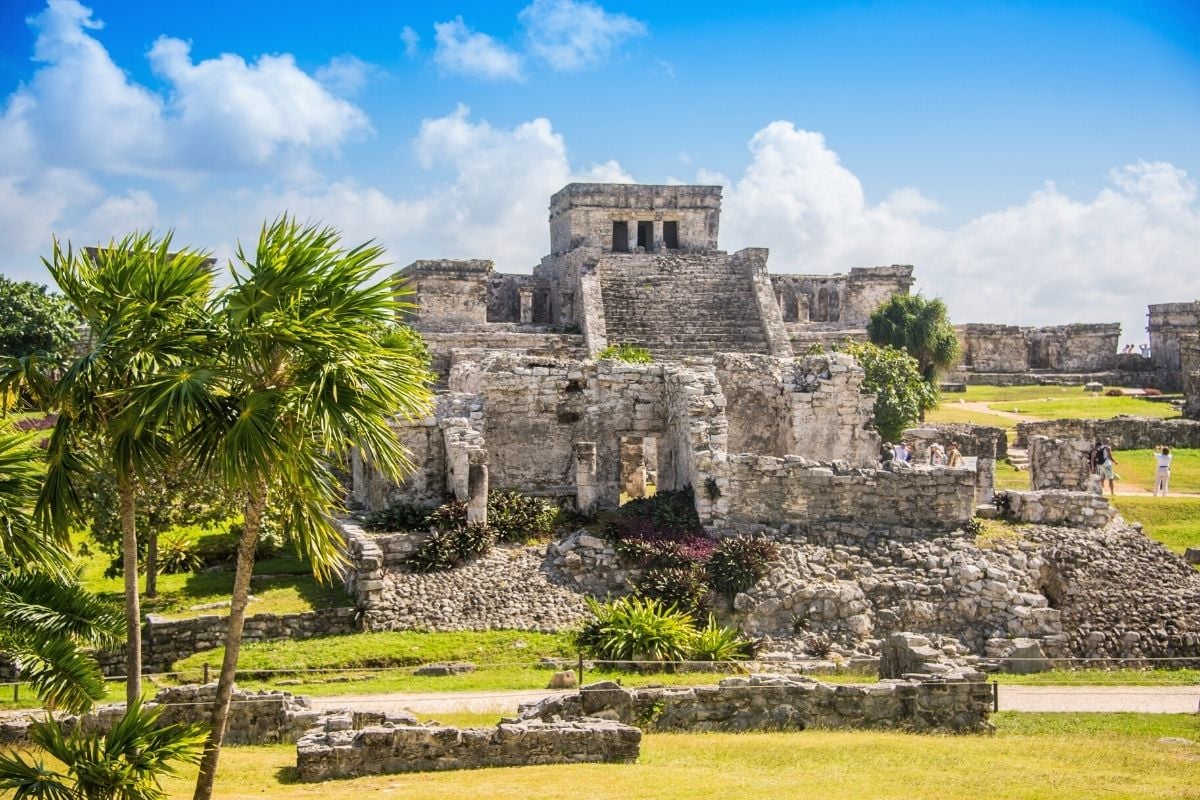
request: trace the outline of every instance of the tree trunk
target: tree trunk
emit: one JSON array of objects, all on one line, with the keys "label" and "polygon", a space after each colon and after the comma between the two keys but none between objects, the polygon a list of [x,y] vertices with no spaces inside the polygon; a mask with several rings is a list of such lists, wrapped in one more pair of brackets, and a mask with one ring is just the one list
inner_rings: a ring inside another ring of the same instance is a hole
[{"label": "tree trunk", "polygon": [[117,480],[122,537],[122,560],[124,575],[125,609],[128,638],[126,652],[126,703],[131,706],[141,698],[141,671],[142,665],[141,626],[139,596],[138,551],[137,544],[134,488],[127,478]]},{"label": "tree trunk", "polygon": [[245,505],[243,533],[238,546],[237,563],[228,624],[225,640],[225,653],[220,672],[211,721],[211,728],[201,763],[193,800],[211,800],[219,758],[230,706],[241,642],[257,540],[266,503],[266,486],[259,485],[250,492]]},{"label": "tree trunk", "polygon": [[158,550],[158,530],[150,524],[147,534],[146,588],[145,593],[148,599],[157,598]]}]

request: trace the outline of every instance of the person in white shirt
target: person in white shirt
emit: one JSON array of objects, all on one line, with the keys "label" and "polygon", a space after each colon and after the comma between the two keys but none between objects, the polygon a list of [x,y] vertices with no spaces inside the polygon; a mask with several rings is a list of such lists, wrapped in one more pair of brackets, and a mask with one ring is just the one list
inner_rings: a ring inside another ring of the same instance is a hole
[{"label": "person in white shirt", "polygon": [[1161,446],[1155,449],[1155,456],[1157,464],[1154,494],[1156,496],[1166,496],[1168,492],[1168,487],[1170,476],[1170,467],[1173,456],[1170,453],[1170,448],[1165,446]]}]

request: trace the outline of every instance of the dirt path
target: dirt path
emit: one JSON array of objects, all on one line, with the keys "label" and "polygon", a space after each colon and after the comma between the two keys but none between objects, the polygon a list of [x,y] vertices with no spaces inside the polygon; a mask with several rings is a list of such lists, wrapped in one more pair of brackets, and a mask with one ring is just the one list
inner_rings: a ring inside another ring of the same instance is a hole
[{"label": "dirt path", "polygon": [[[1000,709],[1008,711],[1037,712],[1128,712],[1151,713],[1197,713],[1200,708],[1200,685],[1151,687],[1139,686],[1025,686],[1001,685],[999,692]],[[518,704],[570,693],[544,690],[500,692],[352,695],[312,698],[314,707],[320,709],[346,708],[396,712],[406,710],[421,716],[460,712],[516,714]]]},{"label": "dirt path", "polygon": [[989,407],[991,403],[980,401],[963,401],[944,404],[949,408],[959,409],[988,414],[1013,420],[1019,422],[1039,422],[1046,419],[1021,413],[997,410]]}]

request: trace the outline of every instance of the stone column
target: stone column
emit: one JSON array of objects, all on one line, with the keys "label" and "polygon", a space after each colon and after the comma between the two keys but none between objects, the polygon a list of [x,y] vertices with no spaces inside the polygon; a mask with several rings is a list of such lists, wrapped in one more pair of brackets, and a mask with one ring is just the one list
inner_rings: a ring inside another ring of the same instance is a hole
[{"label": "stone column", "polygon": [[981,457],[977,458],[975,498],[976,504],[990,504],[994,498],[995,466],[995,459]]},{"label": "stone column", "polygon": [[468,524],[477,523],[487,525],[487,502],[489,486],[488,468],[486,462],[486,451],[474,450],[470,452],[470,460],[468,476],[467,520]]},{"label": "stone column", "polygon": [[596,446],[594,442],[579,441],[574,444],[574,450],[576,481],[576,499],[577,509],[581,514],[590,515],[597,509],[599,493],[596,477],[597,463]]},{"label": "stone column", "polygon": [[534,293],[532,287],[518,287],[519,305],[519,321],[524,324],[528,324],[533,322],[533,301]]},{"label": "stone column", "polygon": [[626,437],[622,439],[620,450],[621,468],[621,491],[631,499],[645,498],[646,490],[646,469],[642,437]]}]

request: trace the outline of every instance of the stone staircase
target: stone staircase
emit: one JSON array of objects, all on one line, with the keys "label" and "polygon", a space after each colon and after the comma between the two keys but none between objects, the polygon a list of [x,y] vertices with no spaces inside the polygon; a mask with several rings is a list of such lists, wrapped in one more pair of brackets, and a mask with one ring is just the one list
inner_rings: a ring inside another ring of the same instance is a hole
[{"label": "stone staircase", "polygon": [[607,339],[610,344],[634,344],[647,348],[658,359],[675,359],[687,356],[709,356],[717,352],[770,353],[750,278],[740,271],[727,253],[689,254],[607,255],[601,259],[598,269],[604,306]]}]

